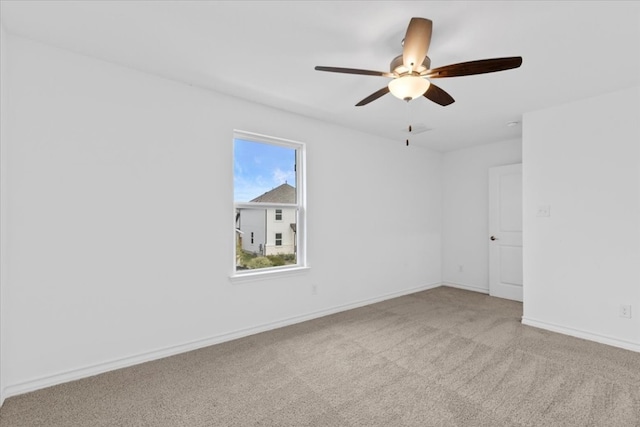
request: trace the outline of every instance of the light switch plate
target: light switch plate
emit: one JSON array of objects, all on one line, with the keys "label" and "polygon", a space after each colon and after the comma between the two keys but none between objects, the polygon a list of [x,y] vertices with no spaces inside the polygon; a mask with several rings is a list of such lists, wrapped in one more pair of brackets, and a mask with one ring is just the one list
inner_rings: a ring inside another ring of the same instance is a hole
[{"label": "light switch plate", "polygon": [[620,305],[620,317],[627,318],[631,318],[631,305],[626,305],[622,304],[624,305]]}]

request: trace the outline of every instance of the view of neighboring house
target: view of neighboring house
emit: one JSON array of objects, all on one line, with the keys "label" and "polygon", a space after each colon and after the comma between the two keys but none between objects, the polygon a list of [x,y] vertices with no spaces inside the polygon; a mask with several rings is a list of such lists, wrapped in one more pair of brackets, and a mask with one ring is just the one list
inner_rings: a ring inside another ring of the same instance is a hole
[{"label": "view of neighboring house", "polygon": [[[242,250],[260,255],[293,254],[296,250],[296,208],[281,208],[269,207],[267,208],[237,208],[236,225]],[[296,192],[295,187],[285,183],[253,199],[248,203],[283,203],[292,204],[296,203]]]}]

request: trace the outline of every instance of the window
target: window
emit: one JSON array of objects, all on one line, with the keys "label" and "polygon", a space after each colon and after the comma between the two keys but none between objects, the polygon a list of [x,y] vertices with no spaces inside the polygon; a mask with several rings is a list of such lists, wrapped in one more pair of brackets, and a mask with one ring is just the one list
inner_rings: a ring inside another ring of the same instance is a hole
[{"label": "window", "polygon": [[[235,256],[233,276],[252,275],[256,273],[287,270],[306,266],[304,228],[305,223],[304,170],[304,144],[297,142],[238,131],[234,131],[234,206],[236,218]],[[248,234],[250,239],[241,239]]]}]

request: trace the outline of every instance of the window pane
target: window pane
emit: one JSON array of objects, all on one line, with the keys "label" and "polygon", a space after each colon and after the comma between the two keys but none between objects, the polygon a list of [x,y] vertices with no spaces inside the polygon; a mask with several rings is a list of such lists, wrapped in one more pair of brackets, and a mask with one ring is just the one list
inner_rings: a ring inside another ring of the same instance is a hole
[{"label": "window pane", "polygon": [[235,271],[265,269],[272,267],[287,267],[306,266],[304,226],[305,218],[303,171],[305,154],[304,144],[291,141],[234,130],[234,197],[236,225],[235,258]]},{"label": "window pane", "polygon": [[234,202],[296,203],[296,152],[294,148],[243,140],[235,138],[234,143]]},{"label": "window pane", "polygon": [[238,221],[237,225],[236,270],[244,270],[283,266],[297,263],[297,246],[296,242],[297,222],[297,208],[282,208],[282,220],[276,222],[274,218],[275,209],[269,208],[237,208],[237,214]]}]

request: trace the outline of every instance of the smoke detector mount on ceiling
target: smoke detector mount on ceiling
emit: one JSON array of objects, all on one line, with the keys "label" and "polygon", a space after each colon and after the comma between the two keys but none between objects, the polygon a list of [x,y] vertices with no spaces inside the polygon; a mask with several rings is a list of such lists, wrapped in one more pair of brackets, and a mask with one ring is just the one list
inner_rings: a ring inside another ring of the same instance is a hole
[{"label": "smoke detector mount on ceiling", "polygon": [[409,127],[403,128],[402,131],[406,133],[410,133],[410,134],[414,135],[422,133],[433,130],[433,128],[428,128],[425,124],[419,123],[420,124],[411,125],[411,130],[409,130]]}]

